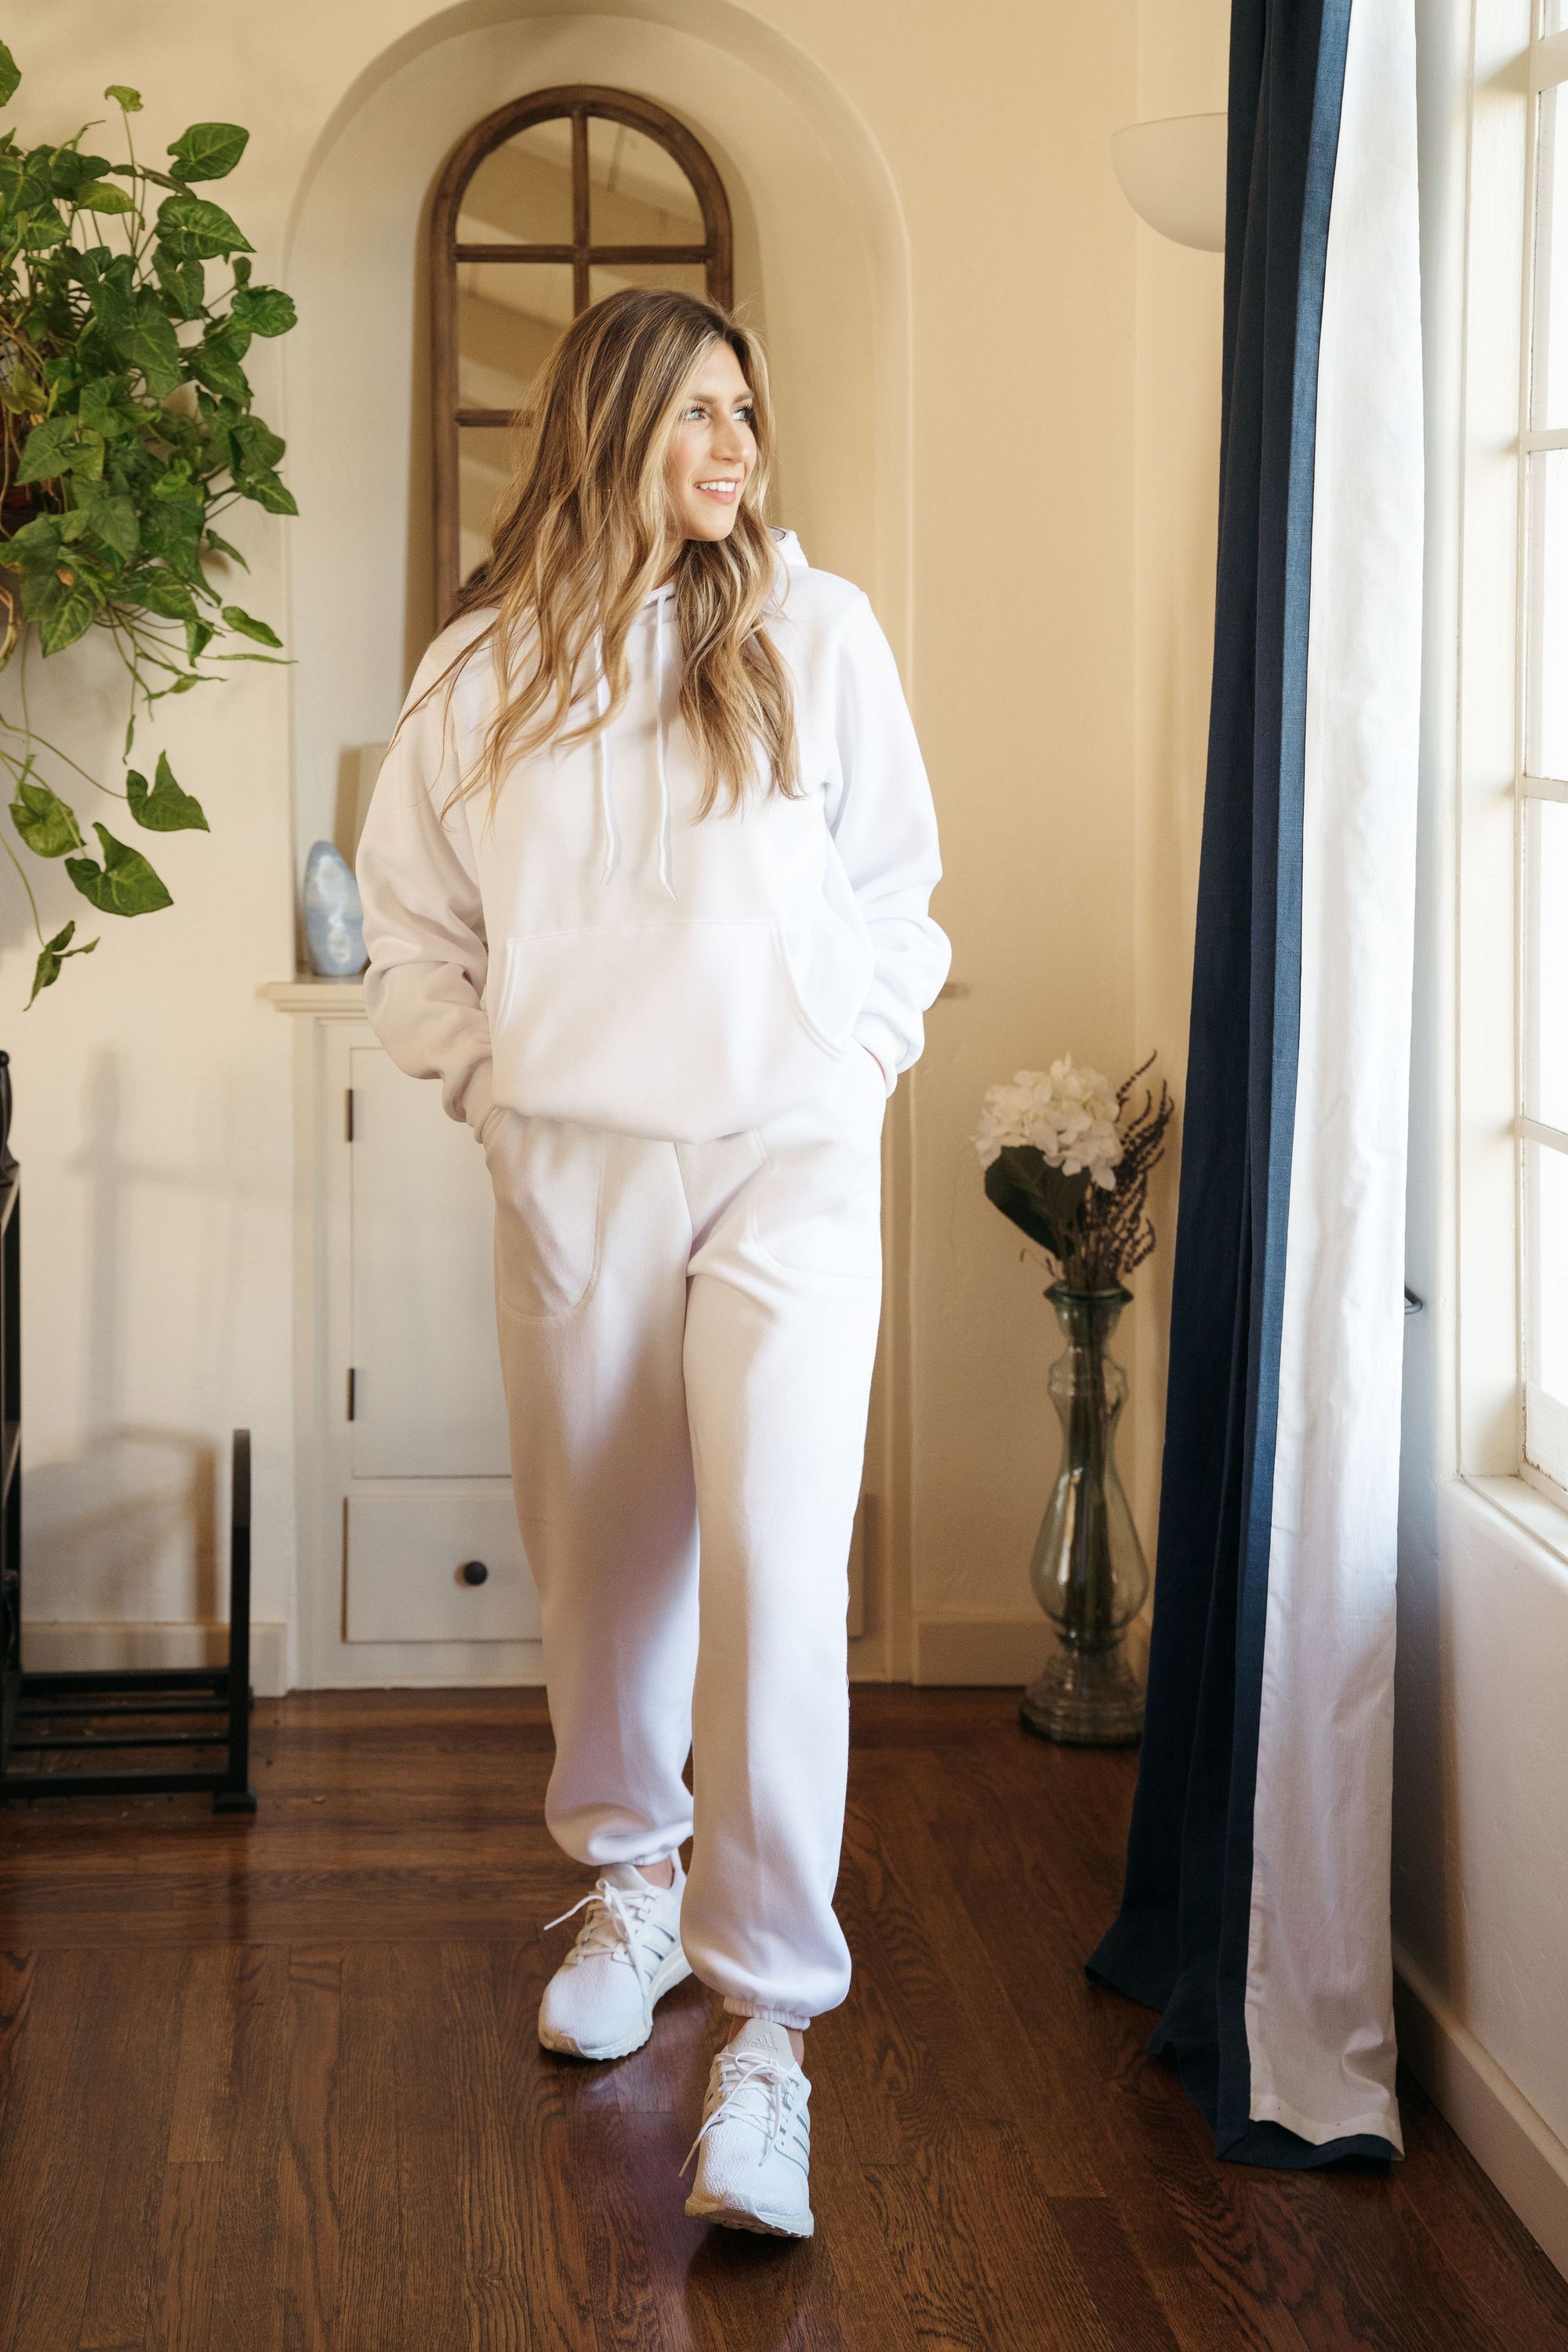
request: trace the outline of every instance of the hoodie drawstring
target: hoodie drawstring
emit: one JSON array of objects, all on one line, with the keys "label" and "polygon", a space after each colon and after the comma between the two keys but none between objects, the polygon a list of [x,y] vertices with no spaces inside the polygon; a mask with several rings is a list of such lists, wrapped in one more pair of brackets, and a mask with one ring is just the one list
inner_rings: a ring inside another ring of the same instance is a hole
[{"label": "hoodie drawstring", "polygon": [[[608,882],[619,862],[620,844],[616,817],[607,728],[602,722],[595,736],[596,774],[600,823],[605,846],[602,879]],[[610,705],[610,690],[604,660],[602,635],[596,642],[595,701],[601,723]]]},{"label": "hoodie drawstring", "polygon": [[656,761],[659,795],[659,880],[668,896],[676,897],[672,877],[671,804],[667,769],[667,731],[665,713],[666,609],[668,600],[662,593],[656,603],[654,685],[656,710]]},{"label": "hoodie drawstring", "polygon": [[[667,660],[665,615],[668,598],[661,593],[655,602],[654,693],[656,711],[656,769],[658,791],[658,877],[662,887],[672,899],[677,896],[673,880],[672,834],[672,805],[668,776],[668,731],[665,709],[665,690]],[[607,883],[618,867],[621,845],[616,810],[609,730],[602,723],[594,737],[600,828],[605,844],[602,879]],[[601,723],[609,710],[611,698],[601,634],[595,640],[595,702]]]}]

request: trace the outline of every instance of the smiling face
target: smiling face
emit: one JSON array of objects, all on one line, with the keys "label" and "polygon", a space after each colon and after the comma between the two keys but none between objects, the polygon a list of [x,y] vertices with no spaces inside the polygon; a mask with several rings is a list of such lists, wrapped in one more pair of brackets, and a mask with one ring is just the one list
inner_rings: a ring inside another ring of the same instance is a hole
[{"label": "smiling face", "polygon": [[716,340],[702,356],[683,390],[665,459],[664,478],[672,539],[721,541],[732,530],[745,487],[758,458],[752,397],[736,354],[728,342]]}]

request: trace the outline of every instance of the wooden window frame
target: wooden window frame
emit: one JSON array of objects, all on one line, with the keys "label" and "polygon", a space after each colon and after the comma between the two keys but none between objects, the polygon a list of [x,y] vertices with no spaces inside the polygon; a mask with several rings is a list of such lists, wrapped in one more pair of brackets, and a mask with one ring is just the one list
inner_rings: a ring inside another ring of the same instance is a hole
[{"label": "wooden window frame", "polygon": [[[598,264],[677,262],[704,266],[709,297],[727,309],[732,301],[732,232],[729,203],[716,166],[689,130],[657,104],[626,90],[591,85],[567,85],[532,92],[500,108],[472,127],[447,157],[437,185],[431,215],[430,250],[434,540],[437,611],[446,616],[460,586],[459,451],[464,426],[508,426],[515,420],[512,411],[458,407],[458,268],[464,261],[569,264],[573,269],[574,315],[589,306],[590,268]],[[463,197],[479,164],[508,140],[542,121],[568,118],[572,128],[572,237],[569,243],[463,244],[456,235]],[[638,131],[662,147],[680,167],[696,194],[705,230],[701,244],[595,245],[590,237],[588,122],[595,118]]]}]

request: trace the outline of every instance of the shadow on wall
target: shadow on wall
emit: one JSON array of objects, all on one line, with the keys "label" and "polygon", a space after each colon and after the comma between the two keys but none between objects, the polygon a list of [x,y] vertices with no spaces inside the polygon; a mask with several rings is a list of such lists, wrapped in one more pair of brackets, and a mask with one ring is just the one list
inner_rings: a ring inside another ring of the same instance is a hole
[{"label": "shadow on wall", "polygon": [[[169,1329],[203,1329],[202,1362],[169,1366],[168,1389],[184,1397],[221,1394],[231,1386],[226,1361],[242,1272],[236,1195],[246,1191],[234,1120],[215,1120],[218,1153],[207,1167],[162,1167],[127,1154],[119,1059],[107,1050],[95,1055],[85,1082],[84,1143],[64,1164],[68,1174],[86,1180],[81,1261],[70,1283],[85,1311],[84,1344],[68,1349],[70,1362],[85,1370],[85,1391],[74,1421],[86,1433],[79,1449],[34,1465],[24,1451],[26,1616],[34,1621],[153,1621],[176,1617],[212,1622],[223,1613],[219,1518],[223,1461],[210,1433],[128,1417],[132,1332],[137,1316],[166,1317]],[[191,1298],[149,1301],[136,1294],[135,1213],[148,1200],[156,1217],[185,1214]],[[24,1312],[41,1320],[60,1310],[48,1297],[52,1271],[47,1264],[30,1267]]]}]

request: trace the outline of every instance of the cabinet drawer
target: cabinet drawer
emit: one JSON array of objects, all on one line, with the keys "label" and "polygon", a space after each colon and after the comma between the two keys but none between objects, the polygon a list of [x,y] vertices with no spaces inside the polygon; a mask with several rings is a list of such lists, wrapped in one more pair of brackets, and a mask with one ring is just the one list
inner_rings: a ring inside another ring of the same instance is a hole
[{"label": "cabinet drawer", "polygon": [[[349,1643],[537,1640],[541,1630],[538,1598],[522,1547],[510,1494],[487,1496],[449,1490],[396,1495],[355,1495],[347,1498],[344,1636]],[[483,1581],[470,1584],[461,1573],[465,1564],[477,1561],[487,1570]]]}]

